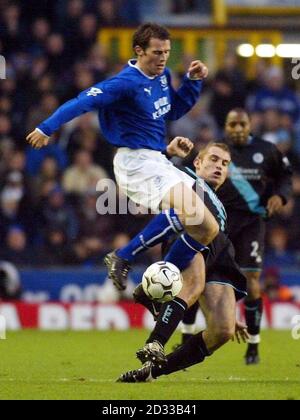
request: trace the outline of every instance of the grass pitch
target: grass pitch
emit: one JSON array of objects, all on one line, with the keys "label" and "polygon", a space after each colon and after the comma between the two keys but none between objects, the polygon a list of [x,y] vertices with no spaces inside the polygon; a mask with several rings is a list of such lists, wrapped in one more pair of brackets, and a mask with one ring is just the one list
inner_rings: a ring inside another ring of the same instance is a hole
[{"label": "grass pitch", "polygon": [[[300,341],[293,340],[290,332],[267,331],[262,334],[261,356],[262,362],[257,366],[245,366],[243,362],[245,346],[232,343],[226,345],[203,363],[184,372],[162,377],[153,383],[139,384],[118,384],[114,382],[121,372],[140,366],[135,357],[135,351],[141,346],[148,334],[146,330],[132,330],[124,332],[70,332],[58,333],[31,331],[8,333],[6,340],[0,340],[0,399],[87,399],[110,400],[118,399],[173,400],[190,399],[194,400],[211,399],[300,399]],[[177,334],[169,345],[174,344],[179,338]]]}]

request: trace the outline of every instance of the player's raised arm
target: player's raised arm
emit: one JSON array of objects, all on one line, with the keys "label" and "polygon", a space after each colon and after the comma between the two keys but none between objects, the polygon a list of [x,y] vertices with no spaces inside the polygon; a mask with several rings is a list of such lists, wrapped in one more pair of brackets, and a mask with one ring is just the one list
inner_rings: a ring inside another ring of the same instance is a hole
[{"label": "player's raised arm", "polygon": [[170,79],[170,83],[172,107],[172,111],[168,114],[167,118],[170,120],[177,120],[190,111],[192,107],[196,104],[199,98],[202,89],[203,81],[208,75],[208,69],[205,64],[200,61],[201,60],[196,60],[191,63],[189,67],[188,72],[184,79],[183,83],[180,88],[176,91],[172,88]]},{"label": "player's raised arm", "polygon": [[50,136],[64,124],[85,113],[106,107],[119,100],[127,94],[128,90],[128,82],[122,78],[114,77],[114,78],[96,85],[82,92],[75,98],[61,105],[49,118],[44,121],[32,132],[27,136],[26,140],[35,148],[40,148],[48,145]]}]

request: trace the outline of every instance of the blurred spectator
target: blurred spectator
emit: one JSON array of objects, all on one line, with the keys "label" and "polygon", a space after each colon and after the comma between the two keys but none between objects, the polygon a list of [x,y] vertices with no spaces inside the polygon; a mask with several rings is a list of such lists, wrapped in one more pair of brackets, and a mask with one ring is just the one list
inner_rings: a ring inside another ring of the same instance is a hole
[{"label": "blurred spectator", "polygon": [[79,24],[79,28],[78,33],[77,40],[76,40],[81,47],[80,51],[85,53],[85,55],[95,42],[96,42],[97,38],[98,25],[96,16],[93,14],[86,14],[81,17]]},{"label": "blurred spectator", "polygon": [[116,234],[112,242],[111,247],[113,249],[118,249],[123,247],[127,245],[130,240],[130,238],[128,234],[121,232],[117,234]]},{"label": "blurred spectator", "polygon": [[88,69],[92,72],[96,81],[99,82],[103,80],[109,69],[108,64],[108,58],[102,45],[95,43],[90,49],[88,53],[86,64]]},{"label": "blurred spectator", "polygon": [[96,186],[99,180],[108,178],[108,175],[104,169],[97,165],[93,164],[92,155],[87,151],[83,150],[79,150],[75,155],[74,160],[74,164],[68,168],[65,172],[63,176],[63,185],[66,192],[80,195],[92,189],[96,190]]},{"label": "blurred spectator", "polygon": [[286,113],[291,116],[295,123],[299,117],[299,101],[296,96],[295,93],[285,86],[285,83],[283,70],[278,67],[270,67],[265,74],[264,86],[257,92],[254,98],[254,102],[251,111],[263,112],[270,109],[277,109],[281,113]]},{"label": "blurred spectator", "polygon": [[279,110],[270,108],[264,112],[263,117],[262,138],[267,141],[274,144],[279,148],[280,148],[283,153],[284,149],[287,152],[291,148],[292,144],[292,139],[291,134],[289,131],[282,127],[281,122]]},{"label": "blurred spectator", "polygon": [[15,225],[10,227],[7,233],[5,243],[5,247],[0,250],[0,259],[10,262],[19,266],[23,266],[27,265],[34,264],[34,255],[29,247],[27,243],[27,237],[24,229],[20,226]]},{"label": "blurred spectator", "polygon": [[44,18],[40,17],[36,19],[32,25],[31,30],[31,37],[29,46],[28,51],[34,56],[39,56],[39,57],[44,53],[47,39],[50,33],[51,28],[48,20]]},{"label": "blurred spectator", "polygon": [[57,162],[53,157],[50,156],[45,158],[41,165],[40,170],[37,176],[33,177],[32,182],[33,189],[35,201],[39,201],[43,196],[46,197],[55,186],[59,183],[60,179],[60,173],[59,168]]},{"label": "blurred spectator", "polygon": [[204,128],[210,128],[214,133],[214,137],[217,138],[217,127],[215,122],[212,116],[208,113],[207,108],[205,101],[205,97],[203,100],[198,102],[194,108],[186,115],[180,119],[170,124],[170,134],[172,137],[181,136],[187,137],[194,142],[199,141],[199,132]]},{"label": "blurred spectator", "polygon": [[14,224],[19,224],[23,226],[30,238],[34,235],[34,227],[32,217],[30,217],[30,212],[32,211],[30,197],[30,191],[28,187],[26,179],[21,171],[11,171],[6,173],[0,193],[0,233],[3,238],[6,234],[9,227]]},{"label": "blurred spectator", "polygon": [[25,193],[25,189],[24,180],[23,174],[19,171],[9,171],[5,177],[3,189],[1,191],[1,197],[9,196],[11,197],[19,203],[22,199]]},{"label": "blurred spectator", "polygon": [[81,257],[76,251],[76,247],[68,242],[66,234],[63,229],[54,227],[50,228],[46,230],[43,245],[39,248],[37,256],[37,265],[42,266],[54,266],[71,265],[75,265],[81,263]]},{"label": "blurred spectator", "polygon": [[95,236],[109,242],[112,240],[115,234],[116,230],[115,226],[116,222],[116,218],[112,215],[102,215],[98,214],[96,206],[97,200],[98,195],[94,189],[86,192],[84,196],[82,197],[79,214],[80,226],[80,237],[90,237]]},{"label": "blurred spectator", "polygon": [[7,138],[5,138],[0,141],[0,172],[1,176],[6,170],[7,172],[7,165],[10,161],[14,153],[14,143],[11,139]]},{"label": "blurred spectator", "polygon": [[[257,60],[255,65],[254,72],[254,77],[246,82],[248,94],[251,94],[262,88],[264,86],[265,78],[266,73],[268,68],[268,63],[264,58],[263,60],[262,58]],[[250,102],[254,98],[251,98],[251,96],[248,98]]]},{"label": "blurred spectator", "polygon": [[0,97],[0,113],[6,114],[7,116],[10,112],[11,113],[13,105],[12,99],[7,96],[4,96]]},{"label": "blurred spectator", "polygon": [[290,302],[294,300],[294,297],[292,292],[287,286],[281,285],[280,274],[279,269],[275,267],[271,267],[264,270],[263,276],[263,288],[265,296],[270,301],[275,302]]},{"label": "blurred spectator", "polygon": [[240,108],[243,104],[239,93],[235,89],[235,85],[232,79],[225,73],[221,72],[215,76],[212,86],[213,92],[211,101],[210,106],[210,112],[214,117],[217,123],[220,130],[222,130],[224,126],[226,117],[231,110],[235,108]]},{"label": "blurred spectator", "polygon": [[231,83],[233,89],[234,99],[236,101],[237,107],[244,107],[245,102],[246,98],[246,79],[245,75],[239,66],[238,57],[236,53],[229,50],[226,55],[224,60],[223,67],[216,73],[215,78],[220,79],[223,77],[228,79]]},{"label": "blurred spectator", "polygon": [[21,16],[21,8],[16,4],[12,3],[2,9],[1,16],[2,35],[3,42],[5,47],[4,52],[5,56],[18,51],[24,49],[26,41],[26,33],[24,27],[21,23],[20,14]]},{"label": "blurred spectator", "polygon": [[14,152],[11,157],[9,161],[7,163],[7,170],[10,171],[18,171],[25,175],[26,162],[26,158],[25,153],[21,150],[14,150]]},{"label": "blurred spectator", "polygon": [[64,33],[69,42],[75,34],[76,35],[78,29],[80,17],[81,17],[84,10],[84,4],[83,0],[68,0],[63,2],[62,6],[59,10],[60,24],[60,28]]},{"label": "blurred spectator", "polygon": [[85,150],[91,154],[94,162],[104,168],[110,175],[112,172],[112,165],[114,150],[113,146],[104,139],[99,131],[97,114],[93,113],[88,113],[75,120],[66,127],[60,138],[59,143],[65,144],[68,155],[73,162],[75,154],[80,150]]},{"label": "blurred spectator", "polygon": [[288,241],[289,239],[288,235],[288,231],[284,228],[280,226],[273,228],[269,234],[268,242],[269,246],[269,250],[266,254],[265,262],[265,266],[277,266],[292,265],[292,266],[296,264],[296,259],[293,253],[290,252],[288,248]]},{"label": "blurred spectator", "polygon": [[31,131],[38,125],[39,121],[43,120],[49,117],[59,105],[58,99],[54,94],[50,93],[45,93],[40,100],[39,106],[37,108],[36,104],[29,112],[28,119],[27,131],[29,132]]},{"label": "blurred spectator", "polygon": [[6,113],[1,113],[0,116],[0,141],[3,139],[10,138],[12,135],[12,125],[8,115],[4,114]]},{"label": "blurred spectator", "polygon": [[[48,65],[49,63],[46,57],[42,56],[38,56],[33,60],[31,70],[31,74],[30,74],[33,84],[38,82],[38,90],[42,93],[46,93],[51,91],[53,87],[50,83],[45,88],[44,85],[45,81],[44,79],[41,83],[41,80],[48,70]],[[36,89],[36,85],[33,85],[31,88]]]},{"label": "blurred spectator", "polygon": [[54,228],[63,230],[66,235],[67,241],[72,241],[77,238],[79,226],[77,217],[72,207],[67,203],[64,192],[58,185],[57,187],[50,191],[49,195],[46,199],[41,205],[39,211],[39,219],[40,225],[43,230],[44,234],[50,226]]},{"label": "blurred spectator", "polygon": [[47,148],[39,149],[33,149],[32,147],[28,147],[26,153],[27,166],[26,167],[27,173],[32,176],[34,176],[38,173],[43,162],[47,157],[51,157],[55,159],[58,165],[59,170],[63,171],[67,166],[68,160],[67,156],[63,149],[57,144],[50,144]]},{"label": "blurred spectator", "polygon": [[71,61],[71,57],[65,53],[65,43],[64,39],[62,35],[57,33],[49,34],[46,44],[46,51],[47,57],[49,61],[49,70],[57,76],[61,76],[66,70]]},{"label": "blurred spectator", "polygon": [[102,28],[105,27],[114,27],[122,25],[122,20],[118,12],[118,7],[121,3],[117,0],[98,0],[97,3],[97,12],[99,21]]},{"label": "blurred spectator", "polygon": [[22,289],[21,290],[21,285],[20,276],[18,271],[16,267],[12,264],[8,262],[4,261],[0,261],[0,300],[12,301],[20,298]]}]

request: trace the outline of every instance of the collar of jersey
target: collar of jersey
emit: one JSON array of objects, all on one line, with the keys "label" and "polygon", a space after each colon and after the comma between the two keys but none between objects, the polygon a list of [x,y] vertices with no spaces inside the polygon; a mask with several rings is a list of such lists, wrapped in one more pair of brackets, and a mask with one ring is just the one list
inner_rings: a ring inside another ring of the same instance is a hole
[{"label": "collar of jersey", "polygon": [[194,178],[196,180],[200,182],[200,184],[202,184],[203,189],[209,190],[215,194],[215,190],[211,187],[210,186],[205,180],[196,174],[193,170],[188,167],[185,167],[185,169],[189,172],[190,176]]},{"label": "collar of jersey", "polygon": [[133,59],[132,59],[128,61],[128,65],[131,67],[135,68],[136,69],[145,77],[151,80],[153,80],[158,76],[152,76],[152,77],[145,74],[137,65],[137,60]]},{"label": "collar of jersey", "polygon": [[247,145],[251,145],[252,144],[254,139],[253,135],[250,135],[248,138]]},{"label": "collar of jersey", "polygon": [[215,201],[217,201],[222,209],[227,219],[227,214],[225,208],[223,204],[219,199],[216,194],[216,191],[202,178],[196,174],[193,170],[188,167],[185,167],[186,170],[192,178],[194,178],[200,185],[203,189],[205,191],[209,194],[210,198],[213,195]]}]

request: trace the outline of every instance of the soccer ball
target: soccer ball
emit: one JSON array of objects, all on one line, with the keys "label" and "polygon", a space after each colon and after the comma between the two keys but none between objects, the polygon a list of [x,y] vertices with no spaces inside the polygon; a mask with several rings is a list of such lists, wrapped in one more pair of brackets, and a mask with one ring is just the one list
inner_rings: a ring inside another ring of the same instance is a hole
[{"label": "soccer ball", "polygon": [[147,268],[143,275],[142,282],[143,289],[147,296],[153,300],[163,303],[171,300],[178,295],[182,288],[182,277],[179,269],[173,264],[165,261],[161,261],[153,264]]}]

